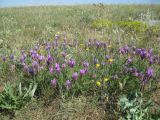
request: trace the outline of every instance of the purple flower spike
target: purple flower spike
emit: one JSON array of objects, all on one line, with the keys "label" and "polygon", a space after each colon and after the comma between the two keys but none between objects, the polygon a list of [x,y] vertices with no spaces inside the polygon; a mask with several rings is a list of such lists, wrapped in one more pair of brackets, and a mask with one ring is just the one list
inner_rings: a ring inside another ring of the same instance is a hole
[{"label": "purple flower spike", "polygon": [[127,63],[130,64],[133,62],[133,59],[129,58],[128,57]]},{"label": "purple flower spike", "polygon": [[89,63],[87,62],[83,62],[83,67],[89,67]]},{"label": "purple flower spike", "polygon": [[71,80],[67,80],[66,83],[66,87],[68,90],[71,89]]},{"label": "purple flower spike", "polygon": [[85,75],[87,71],[85,70],[87,69],[81,69],[80,71],[80,75]]},{"label": "purple flower spike", "polygon": [[55,67],[56,69],[60,67],[61,66],[57,63],[56,62]]},{"label": "purple flower spike", "polygon": [[124,54],[125,53],[125,49],[124,48],[120,48],[119,51],[119,53]]},{"label": "purple flower spike", "polygon": [[59,66],[57,69],[56,67],[56,71],[59,75],[61,71],[60,67]]},{"label": "purple flower spike", "polygon": [[10,60],[14,60],[14,56],[12,55],[10,55]]},{"label": "purple flower spike", "polygon": [[100,46],[100,42],[97,41],[96,44],[97,48],[98,47]]},{"label": "purple flower spike", "polygon": [[2,60],[5,62],[6,61],[6,57],[4,56],[2,56]]},{"label": "purple flower spike", "polygon": [[32,68],[35,75],[39,70],[39,64],[35,61],[33,61],[32,66]]},{"label": "purple flower spike", "polygon": [[20,57],[20,62],[23,63],[25,62],[25,57],[23,56]]},{"label": "purple flower spike", "polygon": [[149,63],[150,65],[154,64],[154,60],[151,56],[149,59]]},{"label": "purple flower spike", "polygon": [[129,49],[128,45],[124,45],[126,46],[124,48],[125,52],[129,52],[130,48]]},{"label": "purple flower spike", "polygon": [[148,57],[151,57],[153,53],[153,49],[151,49],[153,48],[149,49],[148,53]]},{"label": "purple flower spike", "polygon": [[133,71],[133,68],[128,68],[128,71],[131,72]]},{"label": "purple flower spike", "polygon": [[144,76],[144,75],[141,71],[138,76],[140,80],[143,80]]},{"label": "purple flower spike", "polygon": [[35,61],[33,61],[32,66],[33,68],[37,68],[38,69],[39,64]]},{"label": "purple flower spike", "polygon": [[68,61],[68,65],[72,68],[75,66],[76,62],[72,59],[71,59]]},{"label": "purple flower spike", "polygon": [[148,55],[147,51],[144,49],[142,49],[139,54],[140,54],[141,59],[143,59],[147,57]]},{"label": "purple flower spike", "polygon": [[51,49],[51,45],[49,44],[47,44],[46,49],[47,51]]},{"label": "purple flower spike", "polygon": [[66,66],[66,64],[62,64],[62,68],[63,70]]},{"label": "purple flower spike", "polygon": [[67,53],[63,51],[62,53],[61,51],[61,55],[65,58],[67,54],[65,54]]},{"label": "purple flower spike", "polygon": [[59,74],[61,71],[60,66],[57,62],[55,65],[56,72]]},{"label": "purple flower spike", "polygon": [[54,70],[52,66],[49,68],[50,73],[53,74]]},{"label": "purple flower spike", "polygon": [[28,72],[32,75],[34,75],[34,71],[32,67],[29,67]]},{"label": "purple flower spike", "polygon": [[36,51],[31,49],[30,52],[31,55],[34,54],[38,53]]},{"label": "purple flower spike", "polygon": [[55,79],[51,80],[51,84],[54,89],[57,85],[57,81],[58,80]]},{"label": "purple flower spike", "polygon": [[45,57],[41,55],[38,57],[39,61],[44,61],[45,59]]},{"label": "purple flower spike", "polygon": [[77,80],[78,78],[78,73],[76,71],[75,74],[74,72],[72,76],[73,80]]},{"label": "purple flower spike", "polygon": [[39,57],[40,56],[36,53],[35,53],[31,55],[33,59],[38,59]]},{"label": "purple flower spike", "polygon": [[148,78],[151,78],[153,76],[154,72],[154,70],[153,69],[149,67],[147,70],[146,74]]},{"label": "purple flower spike", "polygon": [[132,74],[134,75],[132,76],[138,77],[140,75],[138,74],[140,73],[136,72]]},{"label": "purple flower spike", "polygon": [[49,54],[47,57],[47,64],[49,64],[53,61],[53,57]]},{"label": "purple flower spike", "polygon": [[29,73],[29,68],[25,63],[23,66],[24,73],[25,71],[28,75]]},{"label": "purple flower spike", "polygon": [[108,55],[105,56],[106,60],[107,60],[111,57]]}]

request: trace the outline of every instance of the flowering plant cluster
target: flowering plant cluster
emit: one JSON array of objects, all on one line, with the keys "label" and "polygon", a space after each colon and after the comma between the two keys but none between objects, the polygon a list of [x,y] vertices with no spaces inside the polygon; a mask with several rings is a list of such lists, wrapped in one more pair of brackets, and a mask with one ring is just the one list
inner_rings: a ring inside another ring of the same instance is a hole
[{"label": "flowering plant cluster", "polygon": [[134,46],[130,46],[126,45],[123,47],[119,48],[106,42],[101,41],[94,39],[90,39],[82,43],[78,43],[76,40],[71,43],[67,42],[66,37],[60,35],[55,35],[54,41],[49,42],[45,42],[42,44],[38,44],[29,50],[20,50],[20,57],[13,54],[9,56],[2,55],[1,64],[2,70],[5,74],[6,69],[13,73],[17,74],[19,81],[22,85],[37,84],[37,89],[34,95],[42,96],[40,95],[46,96],[51,93],[60,95],[68,97],[71,96],[76,96],[82,94],[86,94],[91,93],[95,94],[101,98],[108,99],[112,93],[124,94],[122,93],[129,94],[135,91],[139,91],[143,92],[151,90],[156,84],[157,80],[156,80],[159,76],[158,72],[159,67],[157,66],[160,62],[160,57],[154,54],[153,49],[138,48]]}]

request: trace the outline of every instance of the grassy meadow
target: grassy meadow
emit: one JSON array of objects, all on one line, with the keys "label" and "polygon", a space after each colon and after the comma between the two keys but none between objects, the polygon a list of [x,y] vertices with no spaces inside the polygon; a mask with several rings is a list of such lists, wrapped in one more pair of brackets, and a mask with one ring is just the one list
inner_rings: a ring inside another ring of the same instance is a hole
[{"label": "grassy meadow", "polygon": [[160,120],[160,31],[160,5],[112,5],[94,4],[92,5],[54,6],[17,7],[13,8],[0,8],[0,120],[6,120],[10,119],[19,120]]}]

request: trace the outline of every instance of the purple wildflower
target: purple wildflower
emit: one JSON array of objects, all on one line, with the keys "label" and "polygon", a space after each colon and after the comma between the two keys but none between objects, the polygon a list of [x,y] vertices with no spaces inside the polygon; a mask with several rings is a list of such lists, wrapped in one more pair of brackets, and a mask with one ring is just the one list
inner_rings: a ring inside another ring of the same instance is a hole
[{"label": "purple wildflower", "polygon": [[83,61],[83,67],[89,67],[89,63],[85,61],[84,63]]},{"label": "purple wildflower", "polygon": [[53,62],[53,57],[49,54],[47,57],[47,64],[51,64],[49,63]]},{"label": "purple wildflower", "polygon": [[55,65],[56,72],[59,74],[61,71],[60,66],[57,62]]},{"label": "purple wildflower", "polygon": [[87,73],[87,69],[81,69],[80,71],[80,75],[85,75]]},{"label": "purple wildflower", "polygon": [[127,63],[130,64],[134,61],[133,60],[132,58],[128,58]]},{"label": "purple wildflower", "polygon": [[59,66],[57,69],[56,67],[56,71],[59,75],[61,71],[60,67]]},{"label": "purple wildflower", "polygon": [[119,51],[119,53],[124,54],[125,53],[125,49],[124,48],[120,48]]},{"label": "purple wildflower", "polygon": [[34,75],[34,71],[32,67],[30,67],[29,66],[28,71],[31,75]]},{"label": "purple wildflower", "polygon": [[49,68],[50,73],[53,74],[54,70],[52,66]]},{"label": "purple wildflower", "polygon": [[62,68],[63,70],[66,66],[66,64],[62,64]]},{"label": "purple wildflower", "polygon": [[154,70],[153,69],[149,67],[147,70],[146,74],[148,78],[151,78],[153,76],[154,72]]},{"label": "purple wildflower", "polygon": [[77,80],[78,78],[78,73],[76,71],[75,74],[74,72],[72,76],[73,80]]},{"label": "purple wildflower", "polygon": [[23,56],[20,57],[20,62],[23,63],[25,62],[25,57]]},{"label": "purple wildflower", "polygon": [[108,55],[106,55],[105,58],[107,60],[111,57]]},{"label": "purple wildflower", "polygon": [[56,62],[55,67],[56,69],[60,67],[61,66],[57,63]]},{"label": "purple wildflower", "polygon": [[4,56],[2,56],[2,60],[5,62],[6,61],[6,57]]},{"label": "purple wildflower", "polygon": [[100,42],[97,41],[96,44],[97,48],[98,47],[100,46]]},{"label": "purple wildflower", "polygon": [[36,51],[31,49],[30,52],[31,55],[34,54],[38,53]]},{"label": "purple wildflower", "polygon": [[10,60],[14,60],[14,56],[12,55],[10,55]]},{"label": "purple wildflower", "polygon": [[39,70],[39,63],[38,65],[37,61],[33,61],[32,66],[34,74],[38,72]]},{"label": "purple wildflower", "polygon": [[71,89],[71,80],[67,80],[66,83],[66,87],[68,90]]},{"label": "purple wildflower", "polygon": [[149,59],[149,63],[150,65],[154,64],[154,60],[153,57],[150,57]]},{"label": "purple wildflower", "polygon": [[68,65],[73,68],[75,66],[76,62],[72,59],[71,59],[68,61]]},{"label": "purple wildflower", "polygon": [[130,49],[126,44],[124,48],[125,52],[129,52]]},{"label": "purple wildflower", "polygon": [[33,59],[38,59],[39,57],[40,56],[36,53],[32,54],[31,55]]},{"label": "purple wildflower", "polygon": [[63,51],[62,53],[61,51],[61,55],[65,58],[67,54],[65,54],[67,53]]},{"label": "purple wildflower", "polygon": [[153,49],[151,49],[153,48],[149,49],[148,53],[148,57],[151,57],[153,53]]},{"label": "purple wildflower", "polygon": [[139,75],[139,73],[138,72],[134,72],[133,75],[133,76],[138,77]]},{"label": "purple wildflower", "polygon": [[46,49],[47,51],[51,49],[51,45],[49,44],[47,44]]},{"label": "purple wildflower", "polygon": [[144,76],[144,75],[141,71],[138,76],[140,80],[143,80]]},{"label": "purple wildflower", "polygon": [[55,79],[51,80],[51,84],[54,89],[57,85],[57,81],[58,80]]},{"label": "purple wildflower", "polygon": [[29,73],[29,67],[25,64],[24,63],[23,68],[24,72]]},{"label": "purple wildflower", "polygon": [[39,61],[44,61],[45,59],[46,58],[42,55],[41,55],[38,57]]},{"label": "purple wildflower", "polygon": [[38,69],[39,65],[37,62],[38,61],[33,61],[32,66],[34,68]]}]

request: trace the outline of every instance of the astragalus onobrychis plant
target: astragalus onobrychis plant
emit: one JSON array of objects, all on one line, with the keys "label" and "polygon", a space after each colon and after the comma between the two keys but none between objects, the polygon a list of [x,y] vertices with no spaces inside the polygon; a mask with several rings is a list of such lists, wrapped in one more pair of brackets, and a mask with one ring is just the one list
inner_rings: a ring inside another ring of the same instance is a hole
[{"label": "astragalus onobrychis plant", "polygon": [[[68,42],[66,36],[59,33],[55,35],[54,40],[46,41],[42,44],[37,44],[29,50],[25,49],[20,51],[20,56],[12,54],[13,55],[2,55],[1,64],[0,66],[4,75],[8,71],[17,73],[17,82],[22,84],[22,86],[27,86],[31,84],[34,86],[36,85],[35,97],[44,98],[46,100],[50,99],[59,95],[60,97],[65,98],[82,95],[91,95],[95,96],[102,102],[106,102],[107,105],[113,105],[113,102],[111,98],[112,96],[114,99],[114,106],[118,101],[119,96],[123,94],[130,96],[134,95],[136,91],[142,92],[146,97],[151,97],[145,93],[152,93],[156,87],[157,80],[160,75],[158,71],[159,71],[160,58],[159,55],[155,54],[153,48],[140,48],[135,46],[125,45],[119,48],[116,44],[110,44],[106,42],[95,39],[90,39],[84,42],[79,42],[76,40],[72,42]],[[111,108],[118,111],[118,107],[116,106]]]}]

